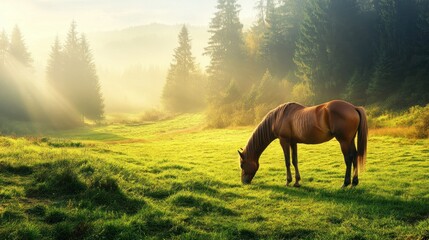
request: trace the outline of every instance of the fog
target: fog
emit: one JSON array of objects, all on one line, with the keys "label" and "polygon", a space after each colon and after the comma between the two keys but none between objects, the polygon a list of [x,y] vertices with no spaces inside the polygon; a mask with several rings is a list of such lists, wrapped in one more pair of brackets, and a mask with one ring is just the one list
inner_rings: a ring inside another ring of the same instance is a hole
[{"label": "fog", "polygon": [[[173,51],[177,46],[177,36],[183,23],[187,25],[192,41],[192,52],[198,65],[204,70],[209,60],[203,53],[209,37],[208,24],[213,15],[217,1],[213,0],[195,1],[143,1],[131,0],[123,1],[39,0],[3,0],[0,4],[0,30],[5,30],[9,35],[15,25],[19,27],[28,50],[33,60],[33,75],[36,80],[35,84],[41,89],[46,82],[46,66],[52,46],[56,37],[63,43],[66,38],[70,25],[74,20],[77,25],[77,31],[87,37],[95,63],[104,99],[106,113],[129,112],[133,113],[160,106],[160,96],[165,80],[167,71],[172,59]],[[238,1],[242,6],[241,16],[244,25],[251,25],[254,14],[254,1]]]},{"label": "fog", "polygon": [[[105,97],[106,112],[138,112],[145,108],[155,108],[159,107],[159,101],[162,89],[164,85],[168,68],[172,58],[173,49],[177,47],[177,35],[182,25],[151,24],[147,25],[127,28],[122,30],[87,34],[91,44],[98,68],[98,72]],[[209,35],[206,27],[199,27],[189,26],[192,37],[193,53],[203,69],[209,60],[203,53]]]},{"label": "fog", "polygon": [[[158,107],[160,94],[165,81],[167,70],[172,59],[173,49],[177,47],[177,35],[182,25],[151,24],[135,27],[130,27],[119,30],[85,33],[88,38],[96,66],[106,105],[106,112],[137,112],[147,108]],[[48,56],[56,35],[33,41],[27,40],[27,35],[21,30],[34,60],[34,73],[39,82],[44,82],[46,64]],[[189,26],[192,35],[193,53],[202,69],[206,66],[209,60],[203,53],[209,35],[206,27],[198,26]],[[63,42],[67,34],[58,35]],[[79,32],[81,24],[76,21]],[[70,22],[64,28],[69,29]]]}]

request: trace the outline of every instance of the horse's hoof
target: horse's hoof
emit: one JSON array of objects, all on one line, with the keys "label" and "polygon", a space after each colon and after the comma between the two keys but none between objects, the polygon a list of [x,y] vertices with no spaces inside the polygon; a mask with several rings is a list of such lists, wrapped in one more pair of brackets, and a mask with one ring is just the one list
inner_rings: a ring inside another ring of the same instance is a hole
[{"label": "horse's hoof", "polygon": [[300,187],[301,185],[300,184],[296,182],[293,186],[296,187]]},{"label": "horse's hoof", "polygon": [[344,182],[344,185],[343,183],[342,189],[343,189],[347,188],[350,184],[350,182]]},{"label": "horse's hoof", "polygon": [[346,189],[348,186],[349,185],[342,185],[341,189]]}]

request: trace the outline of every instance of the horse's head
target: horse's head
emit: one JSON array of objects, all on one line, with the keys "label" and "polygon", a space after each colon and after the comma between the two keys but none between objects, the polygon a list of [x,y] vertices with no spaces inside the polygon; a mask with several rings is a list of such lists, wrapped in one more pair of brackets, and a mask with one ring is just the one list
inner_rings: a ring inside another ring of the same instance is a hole
[{"label": "horse's head", "polygon": [[240,166],[242,170],[241,179],[243,184],[250,184],[257,171],[259,167],[259,163],[258,163],[257,159],[253,159],[246,157],[246,154],[242,152],[238,151],[240,158]]}]

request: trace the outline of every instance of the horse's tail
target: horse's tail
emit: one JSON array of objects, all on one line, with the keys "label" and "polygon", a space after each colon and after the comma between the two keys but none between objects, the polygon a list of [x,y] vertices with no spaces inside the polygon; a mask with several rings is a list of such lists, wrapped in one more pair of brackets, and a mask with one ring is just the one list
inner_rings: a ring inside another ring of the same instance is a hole
[{"label": "horse's tail", "polygon": [[358,129],[357,140],[357,156],[358,166],[361,171],[365,170],[366,157],[367,145],[368,130],[367,119],[365,111],[363,107],[356,107],[356,109],[360,116],[360,121]]}]

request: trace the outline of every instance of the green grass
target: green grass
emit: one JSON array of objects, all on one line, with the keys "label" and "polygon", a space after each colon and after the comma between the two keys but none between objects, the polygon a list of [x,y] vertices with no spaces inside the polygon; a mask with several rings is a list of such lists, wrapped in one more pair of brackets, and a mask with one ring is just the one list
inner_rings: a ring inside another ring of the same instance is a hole
[{"label": "green grass", "polygon": [[368,146],[367,171],[360,175],[360,185],[354,189],[341,190],[345,168],[338,143],[334,141],[318,145],[298,145],[302,188],[286,187],[283,155],[278,141],[273,142],[261,157],[260,168],[251,185],[241,186],[237,149],[244,146],[252,132],[252,128],[216,129],[205,129],[203,115],[184,115],[173,119],[150,124],[135,125],[111,125],[50,134],[46,136],[23,138],[0,137],[0,239],[226,239],[429,239],[429,140],[415,140],[383,136],[370,136]]}]

